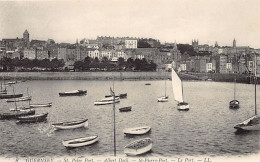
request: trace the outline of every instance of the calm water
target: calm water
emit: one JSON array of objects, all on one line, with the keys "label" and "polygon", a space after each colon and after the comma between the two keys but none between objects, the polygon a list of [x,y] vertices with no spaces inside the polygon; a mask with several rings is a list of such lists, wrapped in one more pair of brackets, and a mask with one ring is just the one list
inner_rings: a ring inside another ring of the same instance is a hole
[{"label": "calm water", "polygon": [[[233,99],[233,83],[203,82],[184,82],[184,95],[185,101],[189,102],[191,109],[187,112],[179,112],[176,108],[176,103],[173,98],[171,82],[167,80],[167,95],[169,95],[169,102],[163,103],[158,103],[156,98],[164,94],[164,81],[115,81],[114,85],[116,93],[128,93],[127,99],[122,99],[120,103],[116,105],[116,131],[117,153],[123,155],[123,150],[124,146],[133,141],[141,138],[148,137],[152,138],[154,142],[152,152],[145,156],[155,156],[160,155],[168,157],[184,155],[199,156],[203,155],[214,156],[246,155],[259,154],[259,137],[260,131],[244,133],[237,133],[233,127],[237,123],[254,114],[254,86],[245,84],[237,84],[237,98],[240,102],[241,106],[238,110],[232,110],[228,108],[229,101]],[[0,157],[48,156],[99,155],[113,155],[113,142],[112,105],[94,106],[94,101],[99,100],[109,93],[109,88],[113,86],[112,81],[95,81],[71,80],[59,81],[28,81],[14,85],[16,93],[23,93],[26,95],[26,88],[29,87],[29,92],[33,97],[31,103],[42,103],[53,102],[52,108],[42,108],[36,109],[36,112],[49,112],[47,123],[25,124],[17,125],[14,120],[0,120],[0,127],[1,136],[0,143]],[[99,142],[93,145],[74,149],[66,149],[62,144],[62,140],[70,139],[78,137],[90,136],[93,135],[99,135]],[[89,127],[72,130],[66,130],[54,131],[50,124],[54,122],[75,120],[84,118],[89,118]],[[148,134],[143,136],[129,137],[125,136],[121,131],[125,128],[134,127],[143,125],[151,125],[152,131]],[[64,91],[69,91],[76,89],[87,89],[87,96],[59,97],[58,93]],[[1,112],[6,111],[11,107],[15,107],[14,103],[8,103],[4,100],[0,100],[1,108]],[[132,105],[132,112],[119,112],[117,108]],[[17,104],[19,106],[29,104],[26,102]],[[152,84],[149,87],[144,84],[148,82]],[[257,106],[260,107],[260,99]],[[7,88],[12,92],[12,88]]]}]

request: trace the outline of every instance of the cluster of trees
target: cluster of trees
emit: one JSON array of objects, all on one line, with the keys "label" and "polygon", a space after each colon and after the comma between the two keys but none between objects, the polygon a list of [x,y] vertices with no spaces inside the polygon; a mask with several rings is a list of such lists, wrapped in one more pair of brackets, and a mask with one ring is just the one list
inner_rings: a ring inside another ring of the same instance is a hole
[{"label": "cluster of trees", "polygon": [[13,59],[4,57],[0,60],[0,64],[3,68],[3,71],[14,71],[17,69],[20,71],[28,71],[43,70],[43,69],[47,71],[57,71],[62,70],[65,64],[63,60],[54,59],[50,61],[49,59],[39,60],[35,59],[33,60],[27,59],[29,58],[21,59],[15,58]]},{"label": "cluster of trees", "polygon": [[84,61],[76,61],[74,64],[74,66],[75,70],[80,71],[98,70],[103,71],[116,71],[120,70],[129,71],[155,71],[157,66],[156,64],[152,62],[148,62],[145,58],[140,60],[141,59],[137,59],[133,60],[132,58],[127,59],[127,61],[124,61],[124,59],[120,57],[117,62],[113,62],[109,61],[107,57],[103,57],[100,61],[97,57],[94,59],[90,57],[86,57]]}]

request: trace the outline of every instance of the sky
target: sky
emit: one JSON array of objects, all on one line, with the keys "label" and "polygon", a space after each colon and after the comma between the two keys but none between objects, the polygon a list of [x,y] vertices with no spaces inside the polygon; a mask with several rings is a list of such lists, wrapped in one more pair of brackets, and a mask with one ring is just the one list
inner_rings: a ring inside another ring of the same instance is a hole
[{"label": "sky", "polygon": [[77,39],[80,40],[84,38],[91,39],[96,39],[97,36],[108,36],[121,37],[125,36],[134,37],[159,39],[161,43],[169,42],[186,43],[191,44],[192,39],[198,39],[200,44],[205,44],[214,45],[216,40],[220,46],[231,46],[234,38],[237,40],[237,46],[249,46],[253,48],[260,48],[260,0],[76,0],[72,1],[56,0],[51,1],[35,0],[30,0],[8,1],[0,1],[0,39],[21,37],[26,28],[30,34],[30,39],[38,39],[42,40],[53,39],[59,43],[64,42],[75,43]]}]

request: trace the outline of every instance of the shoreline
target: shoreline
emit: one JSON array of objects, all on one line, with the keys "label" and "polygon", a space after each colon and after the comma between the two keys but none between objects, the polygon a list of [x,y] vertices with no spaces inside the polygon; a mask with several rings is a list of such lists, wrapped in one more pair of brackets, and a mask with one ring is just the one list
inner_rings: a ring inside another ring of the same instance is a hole
[{"label": "shoreline", "polygon": [[[171,79],[171,72],[0,72],[0,80],[34,80],[114,80],[134,80],[132,81],[139,80],[160,80]],[[249,83],[253,80],[246,75],[238,74],[226,74],[212,73],[214,74],[208,73],[180,73],[179,75],[182,80],[190,80],[205,81],[228,82],[233,82],[236,77],[236,82],[241,83]]]}]

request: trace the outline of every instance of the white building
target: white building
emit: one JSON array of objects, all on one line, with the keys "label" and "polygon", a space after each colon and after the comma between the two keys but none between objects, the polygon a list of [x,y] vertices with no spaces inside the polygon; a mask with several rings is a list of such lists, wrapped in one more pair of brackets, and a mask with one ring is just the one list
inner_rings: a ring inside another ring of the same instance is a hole
[{"label": "white building", "polygon": [[129,49],[133,49],[137,48],[137,40],[125,40],[125,47]]},{"label": "white building", "polygon": [[180,70],[182,71],[186,71],[186,64],[180,64]]},{"label": "white building", "polygon": [[232,70],[232,63],[227,63],[226,66],[227,72],[233,71]]},{"label": "white building", "polygon": [[209,72],[213,70],[213,64],[211,63],[206,63],[206,72]]},{"label": "white building", "polygon": [[100,52],[96,49],[92,49],[88,51],[88,56],[92,58],[96,58],[94,57],[100,58],[99,53]]}]

